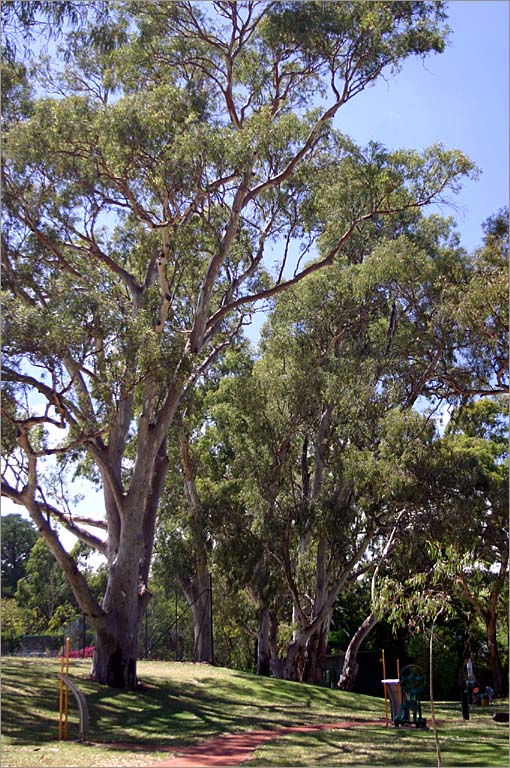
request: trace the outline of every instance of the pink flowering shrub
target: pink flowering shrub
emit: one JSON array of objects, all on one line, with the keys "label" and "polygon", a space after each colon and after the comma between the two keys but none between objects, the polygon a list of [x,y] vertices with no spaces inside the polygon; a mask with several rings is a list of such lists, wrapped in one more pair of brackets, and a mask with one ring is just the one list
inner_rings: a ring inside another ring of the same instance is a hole
[{"label": "pink flowering shrub", "polygon": [[69,655],[70,658],[92,658],[94,654],[95,646],[89,646],[82,649],[74,650],[70,650]]}]

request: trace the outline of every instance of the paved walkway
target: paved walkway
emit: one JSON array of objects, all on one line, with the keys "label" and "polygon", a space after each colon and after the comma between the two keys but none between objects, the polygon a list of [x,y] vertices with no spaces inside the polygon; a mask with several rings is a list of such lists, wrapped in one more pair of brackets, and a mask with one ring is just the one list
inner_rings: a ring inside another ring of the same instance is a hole
[{"label": "paved walkway", "polygon": [[292,733],[304,733],[315,732],[323,730],[380,725],[385,724],[384,719],[375,721],[348,721],[315,725],[292,726],[273,730],[264,730],[224,735],[196,746],[183,749],[173,758],[162,760],[152,764],[149,768],[212,768],[222,766],[238,766],[249,759],[260,745]]}]

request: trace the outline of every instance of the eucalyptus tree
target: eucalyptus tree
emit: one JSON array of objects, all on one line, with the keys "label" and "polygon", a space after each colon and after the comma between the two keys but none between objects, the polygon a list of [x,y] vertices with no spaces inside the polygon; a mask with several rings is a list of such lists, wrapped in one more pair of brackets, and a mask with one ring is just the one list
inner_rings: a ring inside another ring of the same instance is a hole
[{"label": "eucalyptus tree", "polygon": [[[426,419],[409,412],[420,397],[459,401],[459,393],[499,392],[502,382],[491,379],[493,358],[485,354],[473,369],[468,353],[475,331],[458,322],[455,310],[477,276],[471,257],[460,248],[451,222],[415,217],[395,218],[386,228],[380,223],[351,240],[351,260],[359,263],[332,268],[331,276],[317,275],[280,298],[262,338],[262,355],[254,370],[270,398],[259,398],[259,410],[249,417],[252,424],[264,417],[279,426],[279,439],[260,444],[258,465],[269,457],[279,483],[260,482],[258,487],[266,522],[271,521],[265,547],[280,564],[292,602],[292,639],[278,662],[273,656],[274,673],[319,682],[335,598],[368,568],[377,570],[406,527],[412,525],[411,512],[426,499],[429,488],[422,480],[424,457],[429,449],[433,429]],[[361,634],[377,622],[376,606]]]},{"label": "eucalyptus tree", "polygon": [[[182,402],[214,360],[249,319],[254,302],[269,299],[335,262],[353,235],[374,219],[439,201],[473,168],[461,153],[436,146],[420,154],[409,151],[389,153],[376,146],[363,151],[330,127],[343,106],[378,78],[396,72],[409,56],[443,51],[446,33],[444,5],[430,2],[325,3],[249,2],[117,2],[86,5],[74,19],[64,4],[61,18],[50,15],[44,28],[53,38],[44,57],[17,64],[7,57],[3,166],[4,211],[2,253],[4,298],[3,413],[16,439],[5,450],[2,494],[24,505],[72,586],[76,598],[97,632],[93,671],[97,681],[131,689],[136,685],[137,630],[150,596],[148,585],[157,509],[167,470],[167,435]],[[73,469],[90,473],[104,489],[104,516],[95,534],[63,505],[60,478]],[[55,520],[108,558],[108,581],[103,603],[96,601],[71,554],[61,545]],[[320,239],[323,245],[319,259],[290,268],[288,246],[303,235],[310,207],[313,215],[305,243],[309,249]],[[279,262],[269,270],[270,245]],[[33,6],[42,16],[51,4]],[[312,212],[322,205],[321,220]]]},{"label": "eucalyptus tree", "polygon": [[272,559],[279,563],[291,602],[286,622],[292,629],[287,646],[272,658],[274,673],[284,677],[320,683],[333,607],[341,591],[349,589],[367,568],[373,568],[377,553],[391,546],[415,478],[414,469],[424,427],[421,418],[398,413],[412,384],[404,379],[402,367],[388,365],[386,336],[391,309],[386,312],[388,300],[360,302],[354,289],[353,270],[346,268],[336,271],[336,281],[327,285],[318,277],[280,302],[265,340],[265,352],[259,366],[267,377],[275,376],[272,410],[289,414],[283,441],[264,445],[278,479],[272,499],[267,498],[267,485],[258,488],[272,515],[266,518],[269,533],[265,545]]},{"label": "eucalyptus tree", "polygon": [[[455,354],[444,354],[444,344],[429,343],[430,372],[435,371],[424,390],[429,396],[440,397],[446,402],[463,406],[448,431],[456,421],[471,423],[470,412],[492,414],[498,413],[497,397],[508,391],[508,339],[507,295],[505,287],[508,283],[508,209],[503,208],[483,223],[483,245],[473,253],[452,263],[452,271],[458,274],[457,280],[442,285],[442,301],[432,303],[430,317],[450,317],[445,337]],[[415,535],[404,533],[404,541],[399,542],[393,564],[398,560],[409,571],[426,556],[422,542],[432,539],[452,516],[451,504],[455,509],[458,490],[451,490],[451,478],[458,476],[451,463],[454,443],[438,443],[430,445],[430,461],[425,461],[421,475],[422,500],[415,508],[411,519]],[[349,644],[338,686],[349,691],[352,687],[357,669],[356,656],[361,644],[383,615],[391,609],[391,605],[377,600],[373,582],[371,605],[364,620],[353,635]],[[493,666],[493,677],[499,689],[502,679],[501,665],[497,651],[495,611],[507,563],[504,558],[492,567],[499,575],[495,580],[493,593],[486,610],[478,600],[477,611],[486,625],[491,624],[489,645]],[[450,538],[467,525],[476,527],[481,524],[479,510],[471,504],[478,494],[476,474],[467,473],[459,467],[459,475],[464,477],[464,510],[470,512],[451,524]],[[496,550],[501,554],[506,550],[504,521],[500,526],[489,526],[493,533],[498,530],[503,537]],[[431,513],[429,505],[436,498],[446,500],[439,516]],[[483,456],[494,452],[495,444],[481,442],[478,447]],[[490,397],[485,404],[474,404],[473,397]],[[433,457],[444,448],[444,452],[432,471]],[[489,439],[479,425],[477,437]],[[443,463],[448,469],[437,474]],[[504,473],[504,464],[497,470]],[[422,327],[421,336],[427,338]],[[457,342],[451,345],[453,336]]]},{"label": "eucalyptus tree", "polygon": [[498,645],[498,634],[502,624],[502,615],[508,615],[508,569],[509,557],[508,494],[508,398],[486,398],[464,407],[453,419],[441,444],[436,473],[445,490],[438,504],[438,512],[432,516],[434,523],[431,539],[449,553],[450,566],[460,593],[469,603],[481,620],[485,629],[488,653],[494,689],[498,695],[506,695],[508,686]]},{"label": "eucalyptus tree", "polygon": [[[160,506],[155,548],[154,577],[167,587],[173,583],[183,592],[192,612],[195,644],[194,659],[201,662],[210,662],[214,659],[211,602],[211,588],[213,552],[225,538],[224,534],[232,508],[236,506],[241,479],[233,477],[229,468],[231,451],[228,440],[219,440],[214,414],[223,380],[236,379],[251,367],[251,358],[246,349],[247,343],[235,343],[209,370],[207,374],[183,404],[182,410],[171,431],[168,449],[169,467]],[[238,544],[229,538],[227,546],[231,549]]]}]

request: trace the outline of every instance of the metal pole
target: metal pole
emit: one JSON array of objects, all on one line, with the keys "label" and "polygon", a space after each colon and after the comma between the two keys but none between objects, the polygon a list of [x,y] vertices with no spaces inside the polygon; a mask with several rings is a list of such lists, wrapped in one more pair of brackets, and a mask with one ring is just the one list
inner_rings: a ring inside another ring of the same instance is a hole
[{"label": "metal pole", "polygon": [[215,664],[214,651],[214,644],[213,621],[213,599],[212,580],[212,576],[213,575],[209,574],[209,584],[210,606],[210,635],[211,657],[211,664],[213,665]]},{"label": "metal pole", "polygon": [[64,650],[62,647],[62,652],[60,670],[60,680],[59,703],[59,724],[58,741],[62,740],[62,733],[63,711],[64,683],[63,679],[64,669]]},{"label": "metal pole", "polygon": [[[69,689],[66,684],[65,691],[65,712],[64,735],[64,739],[67,740],[68,736],[68,711]],[[69,665],[70,643],[70,639],[69,636],[66,640],[66,675],[69,676]]]},{"label": "metal pole", "polygon": [[86,617],[84,612],[82,622],[82,658],[85,658],[86,632]]},{"label": "metal pole", "polygon": [[177,584],[175,587],[175,654],[176,662],[178,659],[178,605]]}]

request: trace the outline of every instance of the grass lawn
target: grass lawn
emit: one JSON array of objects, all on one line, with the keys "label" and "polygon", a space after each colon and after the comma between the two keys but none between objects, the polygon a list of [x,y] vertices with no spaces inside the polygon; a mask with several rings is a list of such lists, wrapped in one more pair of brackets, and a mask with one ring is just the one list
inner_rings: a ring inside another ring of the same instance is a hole
[{"label": "grass lawn", "polygon": [[[90,719],[90,741],[83,744],[74,741],[79,733],[77,708],[71,692],[69,700],[69,741],[58,742],[59,661],[50,659],[4,658],[2,664],[2,743],[1,762],[4,768],[21,768],[27,766],[144,766],[172,756],[182,745],[197,743],[223,733],[275,728],[292,725],[381,718],[385,715],[382,699],[264,678],[220,668],[183,663],[139,662],[138,673],[144,687],[138,692],[124,692],[99,686],[87,679],[91,661],[71,661],[71,674],[87,697]],[[247,766],[344,766],[374,766],[378,765],[435,766],[435,749],[432,731],[387,728],[383,725],[344,730],[288,735],[258,749]],[[492,722],[493,709],[471,708],[471,721],[463,722],[459,704],[439,706],[440,732],[445,766],[508,766],[508,727]]]}]

